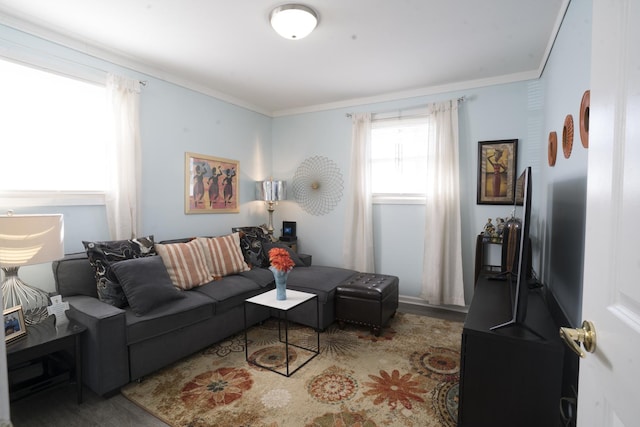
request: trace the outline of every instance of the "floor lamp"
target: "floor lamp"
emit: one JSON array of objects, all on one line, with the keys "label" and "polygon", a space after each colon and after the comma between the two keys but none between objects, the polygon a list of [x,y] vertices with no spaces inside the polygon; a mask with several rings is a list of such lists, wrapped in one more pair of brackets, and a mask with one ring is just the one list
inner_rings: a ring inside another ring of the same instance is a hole
[{"label": "floor lamp", "polygon": [[50,302],[49,295],[44,291],[26,284],[18,276],[18,270],[21,266],[25,266],[49,262],[62,258],[64,254],[63,235],[63,218],[62,214],[46,215],[14,215],[10,213],[0,216],[0,267],[3,271],[2,294],[5,309],[19,305],[23,308],[26,324],[36,324],[48,317],[47,307]]},{"label": "floor lamp", "polygon": [[256,199],[264,201],[267,205],[267,209],[269,214],[269,219],[267,229],[268,233],[273,241],[273,213],[277,202],[286,199],[286,183],[285,181],[269,179],[271,180],[260,181],[256,183]]}]

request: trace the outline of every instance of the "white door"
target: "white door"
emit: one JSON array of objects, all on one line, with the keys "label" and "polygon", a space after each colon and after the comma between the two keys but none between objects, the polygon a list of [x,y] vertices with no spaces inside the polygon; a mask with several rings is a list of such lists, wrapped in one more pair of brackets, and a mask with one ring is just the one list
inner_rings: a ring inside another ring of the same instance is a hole
[{"label": "white door", "polygon": [[597,337],[597,350],[581,361],[579,383],[578,426],[640,426],[640,289],[640,0],[593,0],[593,22],[588,177],[584,281],[582,317],[594,323]]}]

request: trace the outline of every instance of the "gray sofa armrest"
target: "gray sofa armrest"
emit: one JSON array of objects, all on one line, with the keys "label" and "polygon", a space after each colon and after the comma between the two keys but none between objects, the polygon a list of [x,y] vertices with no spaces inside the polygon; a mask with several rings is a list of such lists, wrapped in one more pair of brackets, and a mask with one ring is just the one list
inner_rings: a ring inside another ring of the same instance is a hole
[{"label": "gray sofa armrest", "polygon": [[69,302],[70,308],[67,312],[68,318],[88,328],[82,336],[83,382],[98,395],[105,395],[117,390],[129,382],[129,369],[125,314],[123,310],[102,302],[96,298],[80,295],[65,297],[65,301]]}]

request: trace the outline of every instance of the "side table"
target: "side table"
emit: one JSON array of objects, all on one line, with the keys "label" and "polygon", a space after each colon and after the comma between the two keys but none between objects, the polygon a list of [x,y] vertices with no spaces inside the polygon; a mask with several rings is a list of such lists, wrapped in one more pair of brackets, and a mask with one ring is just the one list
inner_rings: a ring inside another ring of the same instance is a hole
[{"label": "side table", "polygon": [[[55,316],[50,316],[41,323],[27,326],[27,335],[13,342],[8,343],[6,347],[10,397],[11,402],[54,386],[66,380],[75,379],[78,404],[82,403],[82,348],[81,337],[86,327],[73,322],[66,322],[55,326]],[[26,375],[31,372],[39,375]]]},{"label": "side table", "polygon": [[297,239],[293,240],[278,240],[277,244],[278,243],[289,247],[295,252],[299,251],[298,250],[297,243]]},{"label": "side table", "polygon": [[[316,294],[286,289],[287,300],[276,300],[276,290],[274,289],[245,300],[244,309],[244,323],[245,351],[246,361],[251,364],[267,369],[287,377],[290,376],[305,365],[320,353],[319,310],[319,300]],[[255,361],[251,361],[249,357],[248,342],[248,332],[246,304],[255,304],[265,306],[275,310],[278,314],[278,340],[285,345],[285,357],[286,373],[281,372],[271,367],[263,365]],[[316,348],[314,349],[295,344],[289,342],[288,320],[287,315],[288,311],[305,303],[314,299],[316,302],[317,324],[316,331]],[[313,353],[304,362],[291,371],[289,363],[289,346],[293,346],[307,351]],[[281,320],[284,320],[284,340],[282,339]]]}]

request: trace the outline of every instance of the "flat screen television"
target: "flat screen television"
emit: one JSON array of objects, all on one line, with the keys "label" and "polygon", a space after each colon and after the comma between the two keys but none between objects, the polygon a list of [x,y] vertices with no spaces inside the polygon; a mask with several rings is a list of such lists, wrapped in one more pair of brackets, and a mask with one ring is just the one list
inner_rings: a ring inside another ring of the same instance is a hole
[{"label": "flat screen television", "polygon": [[511,295],[511,318],[505,322],[491,328],[491,330],[495,330],[514,325],[521,325],[526,327],[525,323],[528,302],[529,282],[529,278],[531,267],[531,248],[529,235],[531,218],[531,196],[532,190],[531,167],[526,167],[517,180],[515,201],[516,205],[522,203],[521,223],[516,256],[517,261],[516,268],[510,270],[506,276]]}]

